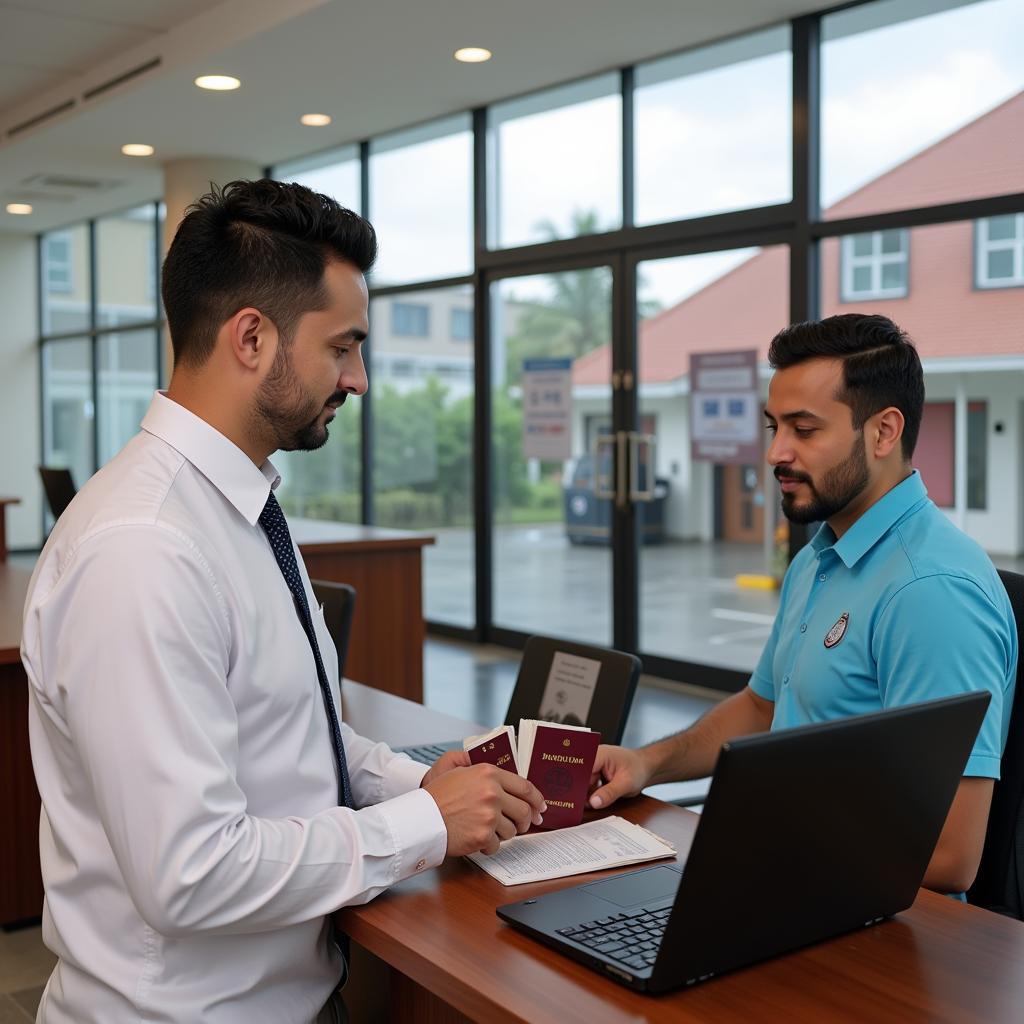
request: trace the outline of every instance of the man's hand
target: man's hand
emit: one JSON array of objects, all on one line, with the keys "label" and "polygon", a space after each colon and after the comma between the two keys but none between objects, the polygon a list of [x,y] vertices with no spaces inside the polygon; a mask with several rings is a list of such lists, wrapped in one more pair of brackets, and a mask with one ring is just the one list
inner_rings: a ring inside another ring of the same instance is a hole
[{"label": "man's hand", "polygon": [[462,767],[468,767],[471,763],[468,752],[461,750],[450,750],[437,759],[421,780],[420,787],[424,788],[440,776],[455,768]]},{"label": "man's hand", "polygon": [[448,831],[447,856],[459,856],[480,851],[490,855],[497,851],[501,840],[526,832],[532,824],[541,824],[546,805],[540,792],[527,780],[516,774],[489,764],[480,764],[468,767],[453,767],[424,785],[437,804]]},{"label": "man's hand", "polygon": [[599,745],[590,782],[591,789],[590,804],[595,809],[609,806],[621,797],[637,795],[643,788],[650,784],[652,769],[642,751],[617,746]]}]

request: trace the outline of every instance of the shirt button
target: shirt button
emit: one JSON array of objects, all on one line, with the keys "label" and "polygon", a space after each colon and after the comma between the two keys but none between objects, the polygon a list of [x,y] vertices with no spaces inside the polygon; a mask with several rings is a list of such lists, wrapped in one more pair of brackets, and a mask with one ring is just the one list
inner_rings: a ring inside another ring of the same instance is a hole
[{"label": "shirt button", "polygon": [[800,632],[804,634],[807,630],[807,624],[803,622],[800,626]]},{"label": "shirt button", "polygon": [[426,864],[426,859],[420,859],[415,866],[415,871],[421,871],[425,868]]},{"label": "shirt button", "polygon": [[824,582],[827,580],[827,576],[825,573],[821,573],[818,578],[819,578],[819,581]]},{"label": "shirt button", "polygon": [[790,678],[787,674],[783,679],[783,684],[786,685],[789,683]]}]

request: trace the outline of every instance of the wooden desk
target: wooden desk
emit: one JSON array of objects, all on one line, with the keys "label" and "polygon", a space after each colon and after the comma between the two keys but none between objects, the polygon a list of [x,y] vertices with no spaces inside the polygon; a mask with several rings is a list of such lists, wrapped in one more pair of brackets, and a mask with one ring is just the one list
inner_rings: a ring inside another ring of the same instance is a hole
[{"label": "wooden desk", "polygon": [[[493,911],[498,905],[579,883],[585,876],[507,888],[461,859],[403,882],[365,906],[342,910],[338,918],[354,942],[390,966],[390,977],[376,980],[376,989],[389,994],[391,1006],[369,1019],[442,1022],[486,1021],[490,1024],[610,1024],[620,1022],[745,1024],[786,1020],[808,1024],[911,1024],[942,1021],[951,1024],[1019,1024],[1024,1015],[1024,925],[922,890],[913,907],[896,919],[662,997],[636,995],[502,924]],[[642,796],[613,809],[671,840],[685,857],[699,818],[693,813]],[[419,709],[391,704],[387,721],[404,730]],[[353,718],[353,725],[369,736],[374,734]],[[357,955],[352,985],[359,985]],[[364,696],[365,711],[373,696]]]},{"label": "wooden desk", "polygon": [[20,504],[21,499],[14,497],[0,497],[0,563],[6,562],[7,556],[6,529],[6,505]]},{"label": "wooden desk", "polygon": [[0,924],[38,916],[41,910],[43,893],[38,854],[38,840],[40,801],[32,770],[27,726],[28,714],[27,680],[20,659],[22,612],[31,572],[0,561]]},{"label": "wooden desk", "polygon": [[422,547],[435,542],[433,536],[381,528],[294,518],[288,520],[292,534],[300,549],[311,578],[351,584],[358,591],[345,674],[377,688],[421,703],[423,698],[423,650],[425,638],[422,592]]}]

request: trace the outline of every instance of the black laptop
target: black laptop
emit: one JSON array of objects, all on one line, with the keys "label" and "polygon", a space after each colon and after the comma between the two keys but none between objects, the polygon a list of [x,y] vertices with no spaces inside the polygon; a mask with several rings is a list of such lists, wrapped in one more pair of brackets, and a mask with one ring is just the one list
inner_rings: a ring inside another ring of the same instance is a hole
[{"label": "black laptop", "polygon": [[690,852],[683,866],[654,866],[497,908],[503,920],[623,984],[642,991],[659,992],[686,985],[888,918],[913,904],[989,702],[988,693],[973,693],[830,722],[736,739],[723,746]]},{"label": "black laptop", "polygon": [[[642,667],[638,657],[616,650],[540,636],[531,636],[526,642],[504,724],[518,727],[519,719],[540,719],[584,726],[600,733],[604,743],[620,743]],[[407,754],[414,760],[430,765],[447,750],[462,749],[464,741],[460,738],[451,741],[398,748],[398,752]]]}]

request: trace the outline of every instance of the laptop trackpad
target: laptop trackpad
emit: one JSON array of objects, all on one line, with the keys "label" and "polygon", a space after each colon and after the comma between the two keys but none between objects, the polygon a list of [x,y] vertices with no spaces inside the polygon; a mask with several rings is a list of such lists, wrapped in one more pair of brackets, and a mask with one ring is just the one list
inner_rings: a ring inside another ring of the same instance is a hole
[{"label": "laptop trackpad", "polygon": [[651,903],[664,898],[673,896],[678,888],[681,880],[681,874],[676,868],[660,867],[631,873],[580,887],[583,891],[622,907]]}]

